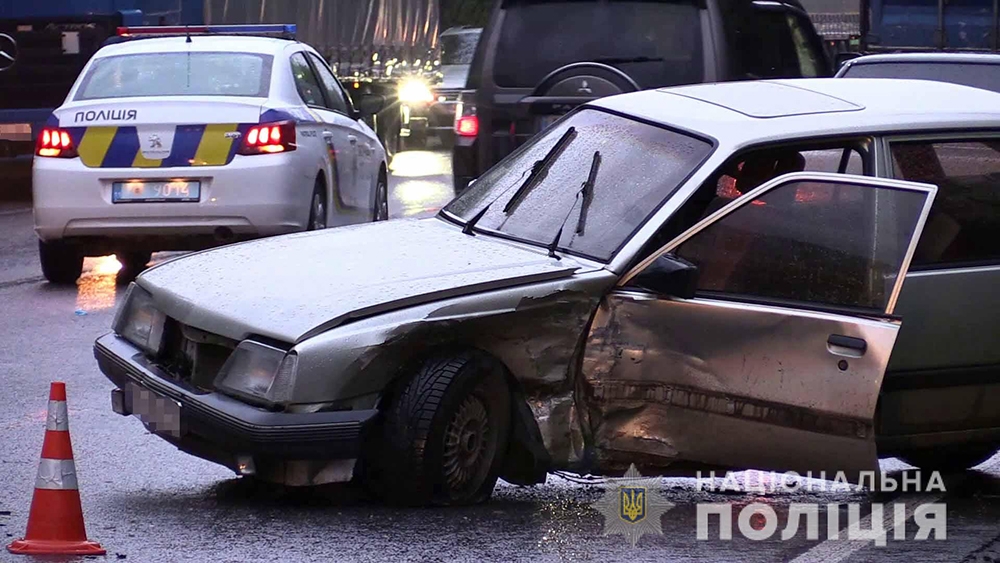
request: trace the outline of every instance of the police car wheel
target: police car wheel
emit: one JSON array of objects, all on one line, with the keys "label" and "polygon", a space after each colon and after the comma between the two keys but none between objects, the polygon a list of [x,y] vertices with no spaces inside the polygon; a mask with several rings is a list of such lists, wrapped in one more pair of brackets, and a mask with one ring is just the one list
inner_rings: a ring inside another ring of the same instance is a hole
[{"label": "police car wheel", "polygon": [[380,171],[378,181],[376,187],[376,194],[375,207],[373,221],[381,221],[388,220],[389,216],[388,204],[387,181],[384,172]]},{"label": "police car wheel", "polygon": [[39,253],[42,271],[44,276],[50,283],[59,284],[72,284],[79,278],[82,273],[84,256],[77,248],[59,241],[47,242],[39,240]]},{"label": "police car wheel", "polygon": [[458,505],[484,502],[490,498],[503,463],[510,429],[511,400],[503,366],[489,355],[475,351],[466,351],[430,359],[405,383],[393,399],[385,417],[381,457],[375,468],[380,473],[373,490],[387,502],[411,505]]},{"label": "police car wheel", "polygon": [[309,220],[307,229],[311,231],[316,230],[325,229],[327,219],[325,186],[321,179],[317,179],[316,184],[311,200]]}]

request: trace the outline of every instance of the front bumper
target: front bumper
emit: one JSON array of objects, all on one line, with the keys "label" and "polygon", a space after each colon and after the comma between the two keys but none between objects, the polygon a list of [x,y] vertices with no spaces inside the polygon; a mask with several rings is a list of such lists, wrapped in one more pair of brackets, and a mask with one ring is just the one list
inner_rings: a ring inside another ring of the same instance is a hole
[{"label": "front bumper", "polygon": [[[240,460],[250,456],[258,463],[275,461],[355,459],[359,457],[363,436],[377,415],[378,410],[362,410],[304,413],[275,412],[255,407],[218,393],[199,393],[171,380],[171,376],[145,358],[137,347],[110,332],[95,341],[94,353],[102,372],[119,388],[134,385],[179,405],[179,431],[169,432],[148,423],[146,428],[188,453],[218,463],[239,471]],[[128,415],[132,406],[126,401],[122,406]]]}]

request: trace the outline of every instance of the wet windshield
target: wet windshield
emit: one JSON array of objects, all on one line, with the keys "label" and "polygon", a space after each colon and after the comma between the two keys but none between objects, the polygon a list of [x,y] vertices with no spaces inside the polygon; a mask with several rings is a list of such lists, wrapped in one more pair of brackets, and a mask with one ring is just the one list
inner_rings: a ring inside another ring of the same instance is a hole
[{"label": "wet windshield", "polygon": [[85,100],[139,96],[186,96],[199,95],[267,97],[269,88],[272,57],[264,54],[223,52],[168,52],[164,53],[149,53],[103,57],[94,61],[75,96],[75,100]]},{"label": "wet windshield", "polygon": [[695,83],[702,79],[702,43],[698,6],[692,2],[652,2],[630,1],[603,2],[585,1],[554,2],[534,0],[530,2],[512,2],[506,9],[494,63],[494,81],[500,87],[534,87],[549,73],[567,64],[583,61],[602,62],[616,67],[630,76],[643,88]]},{"label": "wet windshield", "polygon": [[[547,246],[563,224],[571,225],[562,232],[557,248],[600,260],[608,260],[632,234],[708,155],[712,148],[708,142],[684,134],[592,109],[574,113],[537,137],[487,172],[462,195],[447,206],[444,211],[467,221],[489,205],[488,209],[476,225],[476,230],[497,231],[513,238]],[[571,140],[548,166],[542,178],[521,195],[517,206],[507,205],[524,184],[533,169],[571,128],[575,129]],[[594,153],[600,151],[600,165],[586,191],[587,198],[578,197],[593,167]],[[586,229],[576,229],[584,202],[586,206]]]}]

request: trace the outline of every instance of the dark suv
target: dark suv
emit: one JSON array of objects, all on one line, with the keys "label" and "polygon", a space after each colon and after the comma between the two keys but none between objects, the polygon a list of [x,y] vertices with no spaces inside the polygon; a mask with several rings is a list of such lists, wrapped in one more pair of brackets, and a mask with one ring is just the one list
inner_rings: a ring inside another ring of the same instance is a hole
[{"label": "dark suv", "polygon": [[481,37],[473,59],[465,92],[461,95],[455,123],[456,137],[453,158],[455,188],[457,192],[532,136],[576,106],[596,98],[630,91],[694,83],[749,79],[829,76],[830,66],[818,35],[798,0],[560,0],[499,0]]}]

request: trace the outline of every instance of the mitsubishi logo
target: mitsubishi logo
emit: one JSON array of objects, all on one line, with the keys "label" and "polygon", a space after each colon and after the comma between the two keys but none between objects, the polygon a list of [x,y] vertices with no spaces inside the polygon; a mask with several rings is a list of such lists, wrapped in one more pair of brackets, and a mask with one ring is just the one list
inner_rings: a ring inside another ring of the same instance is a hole
[{"label": "mitsubishi logo", "polygon": [[153,134],[148,137],[149,145],[149,149],[162,149],[162,143],[158,135]]},{"label": "mitsubishi logo", "polygon": [[593,90],[589,86],[587,79],[581,80],[580,86],[577,91],[580,93],[591,94]]},{"label": "mitsubishi logo", "polygon": [[14,65],[18,56],[18,51],[17,44],[13,37],[7,34],[0,33],[0,72],[8,69]]}]

